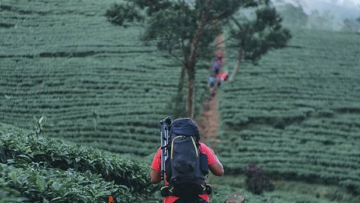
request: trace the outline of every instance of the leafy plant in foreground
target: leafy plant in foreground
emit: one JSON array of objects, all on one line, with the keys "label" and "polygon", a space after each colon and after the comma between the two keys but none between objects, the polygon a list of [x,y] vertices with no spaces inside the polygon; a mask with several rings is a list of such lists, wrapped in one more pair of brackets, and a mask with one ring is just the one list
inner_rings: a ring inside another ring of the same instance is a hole
[{"label": "leafy plant in foreground", "polygon": [[116,185],[114,183],[103,181],[101,177],[97,174],[92,174],[89,170],[85,173],[80,173],[73,170],[64,171],[57,169],[47,169],[33,165],[30,165],[27,169],[15,168],[4,164],[0,164],[0,182],[7,188],[9,188],[20,197],[11,199],[8,201],[15,202],[77,202],[92,203],[105,202],[109,195],[114,195],[121,203],[136,201],[141,201],[141,197],[132,196],[127,187]]},{"label": "leafy plant in foreground", "polygon": [[[116,187],[125,188],[129,195],[135,197],[139,198],[151,195],[155,187],[147,185],[149,172],[147,168],[135,160],[126,160],[119,157],[114,154],[107,152],[90,148],[85,148],[78,145],[74,145],[68,144],[60,140],[46,138],[42,136],[38,137],[31,134],[25,134],[21,131],[16,131],[5,129],[1,129],[5,131],[0,131],[0,162],[9,166],[11,165],[18,168],[28,168],[30,165],[50,170],[57,170],[66,173],[70,170],[82,174],[89,174],[98,175],[104,183],[114,183]],[[36,182],[38,179],[34,179]]]},{"label": "leafy plant in foreground", "polygon": [[255,194],[260,194],[265,190],[270,190],[270,191],[274,189],[274,185],[272,184],[270,180],[262,169],[256,166],[257,165],[253,162],[251,162],[245,170],[245,173],[247,177],[246,179],[246,183],[248,190]]}]

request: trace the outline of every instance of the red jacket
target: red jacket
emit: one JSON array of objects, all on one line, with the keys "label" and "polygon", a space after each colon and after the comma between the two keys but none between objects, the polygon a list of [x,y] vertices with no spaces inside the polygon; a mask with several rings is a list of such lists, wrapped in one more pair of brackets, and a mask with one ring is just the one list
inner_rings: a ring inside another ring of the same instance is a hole
[{"label": "red jacket", "polygon": [[[203,143],[200,143],[199,150],[200,148],[200,152],[206,154],[208,159],[208,165],[210,165],[214,164],[217,160],[217,159],[213,151],[213,150],[208,147]],[[161,149],[158,149],[158,150],[155,155],[151,166],[151,169],[159,171],[161,171]],[[176,201],[179,197],[172,196],[168,196],[164,198],[163,203],[172,203]],[[206,194],[202,194],[198,196],[200,197],[208,202],[209,202],[209,196]],[[165,179],[165,184],[168,185],[168,183]]]},{"label": "red jacket", "polygon": [[217,78],[217,79],[221,81],[225,81],[227,78],[228,77],[227,74],[223,73],[222,73],[218,75]]}]

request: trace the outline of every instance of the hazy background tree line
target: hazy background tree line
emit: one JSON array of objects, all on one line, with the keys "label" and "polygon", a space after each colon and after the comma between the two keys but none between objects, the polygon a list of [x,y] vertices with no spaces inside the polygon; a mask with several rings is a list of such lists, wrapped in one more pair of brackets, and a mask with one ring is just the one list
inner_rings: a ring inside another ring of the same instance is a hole
[{"label": "hazy background tree line", "polygon": [[276,0],[272,2],[277,8],[279,12],[283,18],[283,26],[299,26],[305,28],[325,30],[329,30],[351,32],[360,32],[360,12],[357,14],[355,14],[360,8],[359,6],[354,6],[353,9],[343,7],[339,6],[333,9],[334,4],[326,3],[324,0],[322,10],[314,6],[309,6],[306,1],[296,0],[291,1],[281,0]]}]

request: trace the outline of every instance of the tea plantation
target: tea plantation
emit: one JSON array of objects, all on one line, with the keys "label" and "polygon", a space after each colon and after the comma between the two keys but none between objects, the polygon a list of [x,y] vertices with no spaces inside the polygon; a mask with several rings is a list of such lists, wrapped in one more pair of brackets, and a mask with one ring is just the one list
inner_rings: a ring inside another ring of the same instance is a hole
[{"label": "tea plantation", "polygon": [[[360,79],[360,34],[293,29],[292,32],[294,36],[288,48],[271,53],[262,59],[259,66],[248,64],[242,66],[235,81],[224,86],[220,94],[219,108],[222,124],[219,139],[223,142],[216,147],[224,163],[227,172],[236,174],[242,173],[244,168],[251,162],[255,162],[274,179],[284,179],[299,180],[316,183],[338,184],[355,194],[360,193],[360,93],[359,89]],[[230,58],[234,57],[230,51]],[[231,67],[235,64],[227,64]]]},{"label": "tea plantation", "polygon": [[146,187],[149,172],[146,167],[136,160],[131,160],[127,157],[121,158],[108,152],[91,148],[87,148],[77,145],[68,144],[61,140],[48,138],[37,135],[30,131],[26,131],[6,125],[0,123],[0,184],[0,202],[7,202],[106,202],[110,194],[120,202],[142,202],[151,195],[155,187]]},{"label": "tea plantation", "polygon": [[[176,95],[181,68],[175,61],[164,57],[157,50],[155,46],[144,46],[139,36],[142,29],[140,25],[133,25],[126,29],[114,26],[107,22],[104,14],[113,1],[56,1],[48,0],[30,1],[19,1],[6,1],[1,4],[1,18],[4,24],[0,31],[1,38],[0,45],[5,48],[0,50],[1,67],[0,93],[1,97],[0,110],[1,108],[0,121],[25,128],[32,128],[34,117],[38,120],[44,115],[47,121],[43,129],[51,136],[119,153],[128,153],[141,156],[152,154],[160,144],[159,121],[166,116],[172,113],[171,99]],[[201,101],[204,97],[206,91],[207,73],[206,69],[198,68],[199,78],[197,85],[197,111],[201,110]]]},{"label": "tea plantation", "polygon": [[[184,111],[184,106],[172,102],[176,97],[181,67],[178,63],[157,50],[153,45],[144,45],[138,37],[142,30],[142,25],[132,24],[125,28],[117,27],[107,22],[104,13],[115,0],[63,0],[2,0],[0,4],[0,144],[0,202],[106,202],[108,196],[113,195],[120,202],[151,202],[161,199],[156,186],[148,186],[149,163],[160,143],[159,121],[175,111]],[[218,93],[219,100],[218,109],[221,121],[218,136],[221,142],[216,147],[216,151],[225,168],[226,176],[222,178],[208,177],[214,185],[214,193],[211,197],[213,203],[223,202],[231,193],[236,192],[246,195],[246,203],[265,202],[283,203],[296,202],[359,202],[360,182],[360,34],[292,29],[293,38],[287,48],[269,53],[256,65],[242,63],[233,83],[225,82]],[[244,185],[244,169],[251,162],[256,162],[275,182],[275,191],[257,195],[247,192]],[[207,96],[208,62],[201,61],[197,67],[196,100],[196,113],[200,114],[202,102]],[[229,48],[225,52],[226,68],[231,71],[236,62],[236,51]],[[35,127],[43,116],[43,125]]]}]

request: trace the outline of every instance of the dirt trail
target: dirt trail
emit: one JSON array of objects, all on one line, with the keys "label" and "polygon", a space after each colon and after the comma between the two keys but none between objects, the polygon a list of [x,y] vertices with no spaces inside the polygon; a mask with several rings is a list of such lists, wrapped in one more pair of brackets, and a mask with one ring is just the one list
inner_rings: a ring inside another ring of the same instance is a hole
[{"label": "dirt trail", "polygon": [[[214,95],[209,94],[208,98],[204,101],[203,108],[201,115],[199,116],[195,119],[198,125],[201,136],[201,142],[207,143],[216,153],[216,147],[220,142],[220,141],[217,137],[217,133],[219,126],[219,117],[217,109],[218,101],[218,97],[217,90]],[[215,40],[215,45],[217,45],[216,51],[215,51],[214,55],[215,55],[220,52],[222,52],[225,57],[224,49],[222,44],[223,38],[222,36],[218,36]],[[223,68],[224,66],[224,57],[223,58]]]},{"label": "dirt trail", "polygon": [[209,98],[204,102],[203,106],[203,110],[201,114],[197,119],[196,117],[196,121],[198,125],[201,136],[201,142],[206,143],[210,147],[216,152],[216,145],[221,141],[217,139],[217,133],[219,126],[219,118],[217,110],[217,105],[218,97],[216,93],[214,96],[209,96]]}]

